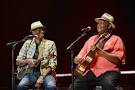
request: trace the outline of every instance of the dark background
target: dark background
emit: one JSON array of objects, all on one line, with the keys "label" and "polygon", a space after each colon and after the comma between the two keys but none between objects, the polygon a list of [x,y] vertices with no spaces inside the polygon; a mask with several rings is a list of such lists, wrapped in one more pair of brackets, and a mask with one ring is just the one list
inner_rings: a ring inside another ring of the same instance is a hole
[{"label": "dark background", "polygon": [[[0,23],[1,25],[0,36],[0,86],[1,90],[8,89],[11,85],[11,72],[12,70],[11,65],[12,67],[11,60],[11,48],[10,46],[6,46],[6,43],[13,41],[21,40],[21,39],[30,34],[30,31],[29,33],[31,23],[34,21],[40,20],[43,24],[47,26],[45,37],[48,39],[55,41],[58,51],[58,64],[57,73],[69,73],[71,72],[70,68],[71,64],[70,54],[66,49],[76,38],[82,34],[81,29],[85,27],[90,26],[92,27],[92,30],[84,37],[78,42],[75,44],[74,49],[74,55],[77,55],[80,50],[84,44],[85,41],[91,36],[95,34],[96,34],[96,22],[93,20],[98,17],[99,17],[105,12],[112,14],[114,16],[115,20],[116,29],[114,31],[115,34],[120,36],[125,44],[126,50],[126,65],[121,69],[124,70],[135,70],[135,62],[134,58],[135,42],[134,44],[135,38],[134,31],[135,21],[135,9],[133,0],[79,0],[2,0],[1,7],[1,18]],[[16,47],[15,54],[15,58],[18,53],[20,48],[22,44],[20,44]]]}]

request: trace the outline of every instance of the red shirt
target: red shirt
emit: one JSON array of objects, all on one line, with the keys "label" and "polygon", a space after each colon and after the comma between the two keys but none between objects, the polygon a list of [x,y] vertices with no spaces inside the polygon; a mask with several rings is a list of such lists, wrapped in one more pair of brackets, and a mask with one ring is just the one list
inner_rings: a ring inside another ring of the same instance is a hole
[{"label": "red shirt", "polygon": [[[119,71],[119,69],[117,65],[112,63],[103,57],[100,56],[96,53],[92,61],[89,65],[88,68],[92,68],[91,69],[93,72],[97,77],[103,73],[107,71],[113,71],[111,70]],[[105,44],[103,47],[103,50],[108,52],[114,54],[121,60],[122,64],[125,64],[125,48],[123,42],[121,38],[115,35],[112,35],[109,39]],[[86,42],[84,46],[81,50],[77,56],[80,58],[83,58],[84,59],[90,50],[91,46],[94,45],[99,36],[97,35],[93,35],[95,36],[90,37]]]}]

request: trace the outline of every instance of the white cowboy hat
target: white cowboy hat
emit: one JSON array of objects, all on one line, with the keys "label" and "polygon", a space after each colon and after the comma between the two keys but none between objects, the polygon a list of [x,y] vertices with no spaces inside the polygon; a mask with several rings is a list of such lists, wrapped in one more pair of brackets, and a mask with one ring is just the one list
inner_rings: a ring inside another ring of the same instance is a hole
[{"label": "white cowboy hat", "polygon": [[37,22],[33,22],[31,25],[31,31],[34,30],[38,28],[43,28],[44,30],[45,26],[43,26],[43,24],[39,21],[35,21]]},{"label": "white cowboy hat", "polygon": [[115,26],[114,23],[113,25],[114,20],[113,16],[107,13],[105,13],[99,18],[95,18],[95,20],[97,23],[101,20],[105,20],[109,22],[114,30]]}]

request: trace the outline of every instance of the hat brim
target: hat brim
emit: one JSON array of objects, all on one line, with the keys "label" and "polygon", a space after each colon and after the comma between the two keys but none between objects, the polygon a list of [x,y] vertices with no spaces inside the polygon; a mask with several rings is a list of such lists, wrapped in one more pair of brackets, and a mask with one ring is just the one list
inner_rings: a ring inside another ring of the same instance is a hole
[{"label": "hat brim", "polygon": [[108,21],[111,25],[114,30],[116,26],[111,22],[110,22],[107,20],[103,18],[95,18],[95,20],[97,23],[101,20],[103,20]]},{"label": "hat brim", "polygon": [[34,31],[34,30],[39,28],[43,28],[43,30],[47,27],[45,26],[41,26],[43,27],[39,27],[32,29],[30,29],[30,31]]}]

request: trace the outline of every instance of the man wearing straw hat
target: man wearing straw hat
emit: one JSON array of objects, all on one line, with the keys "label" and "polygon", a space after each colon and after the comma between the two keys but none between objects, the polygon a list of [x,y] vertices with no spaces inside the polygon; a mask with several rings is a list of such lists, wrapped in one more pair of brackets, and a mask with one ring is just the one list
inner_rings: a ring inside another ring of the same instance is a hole
[{"label": "man wearing straw hat", "polygon": [[18,75],[18,77],[20,80],[20,81],[17,87],[17,90],[27,90],[30,86],[38,88],[40,88],[41,85],[43,85],[44,89],[47,90],[56,90],[55,70],[57,65],[57,60],[56,55],[57,57],[57,52],[56,47],[54,41],[49,40],[45,39],[44,38],[44,32],[45,27],[40,21],[36,21],[31,24],[31,33],[36,37],[34,37],[31,39],[26,40],[21,49],[20,50],[19,54],[16,59]]},{"label": "man wearing straw hat", "polygon": [[[115,29],[114,20],[113,16],[107,13],[104,13],[100,18],[96,18],[95,20],[97,23],[97,30],[98,34],[93,36],[88,39],[79,53],[75,58],[74,60],[75,64],[80,65],[82,65],[82,62],[85,60],[89,60],[90,63],[88,65],[85,71],[82,75],[81,77],[75,79],[74,82],[74,90],[117,90],[116,87],[117,89],[120,85],[119,84],[120,76],[119,67],[121,64],[125,64],[125,48],[122,39],[118,36],[114,35],[110,35],[112,34],[111,32]],[[80,71],[84,69],[82,68],[80,68]],[[71,84],[70,88],[73,88]]]}]

